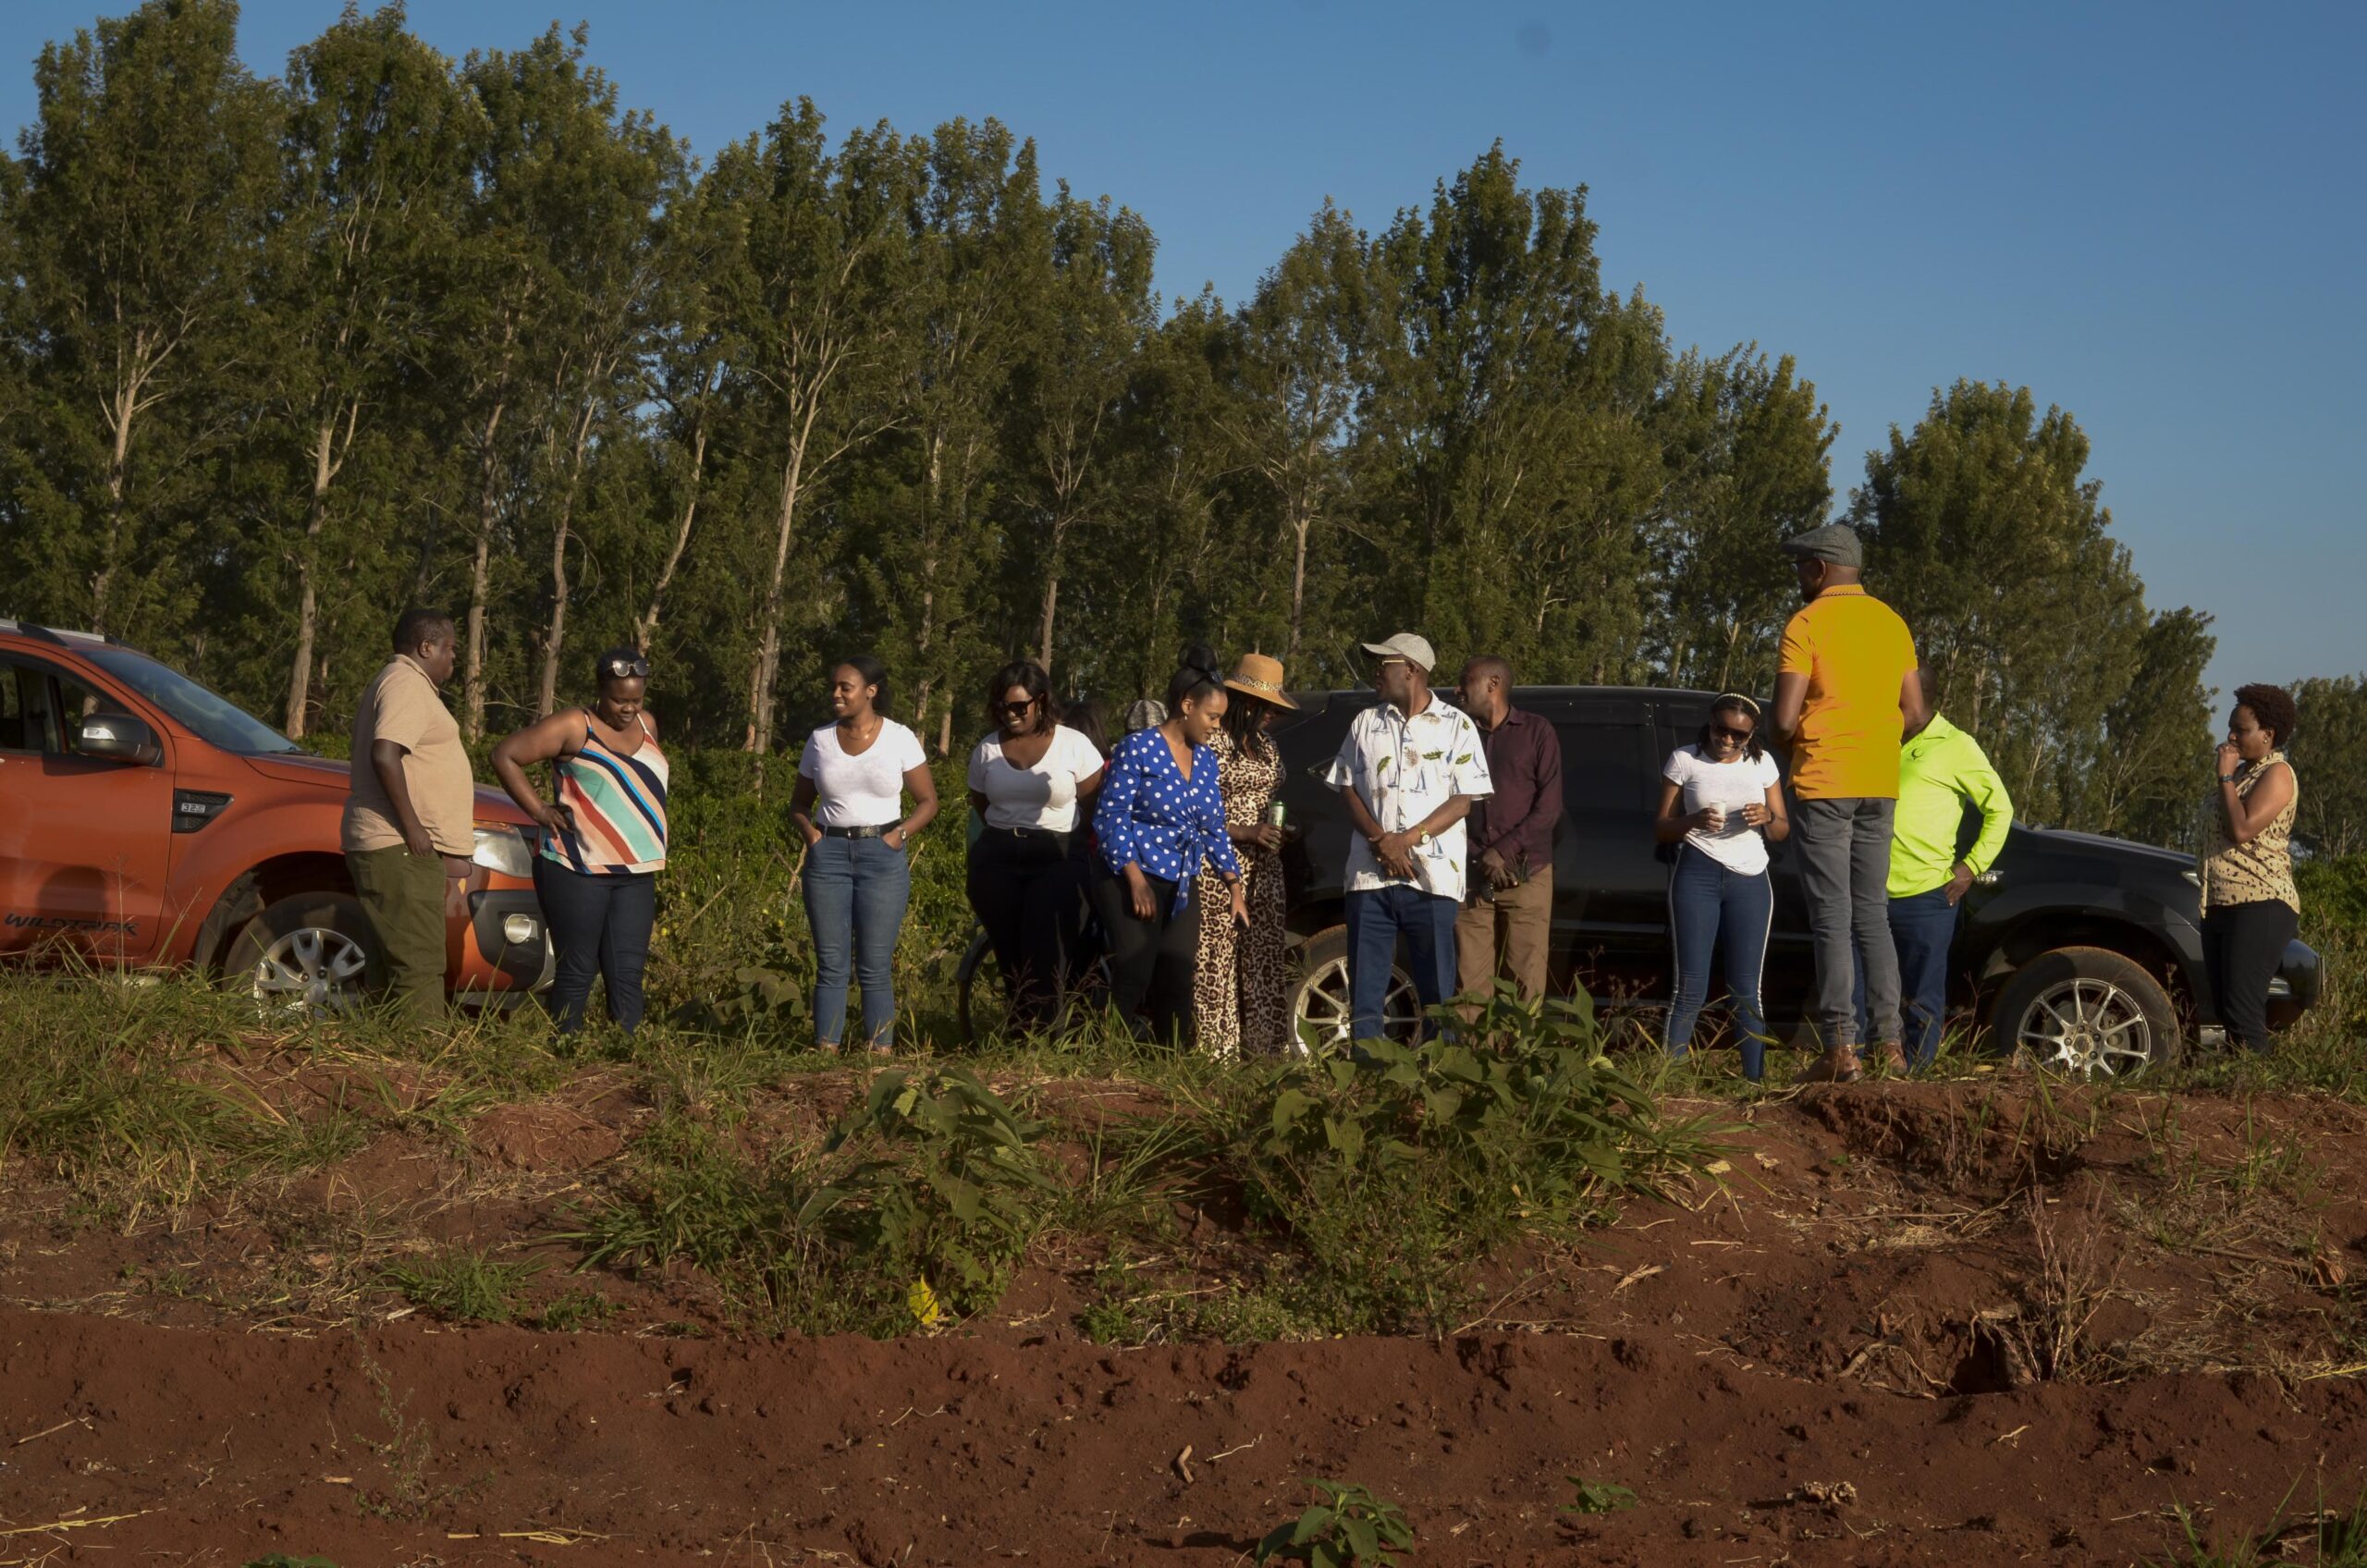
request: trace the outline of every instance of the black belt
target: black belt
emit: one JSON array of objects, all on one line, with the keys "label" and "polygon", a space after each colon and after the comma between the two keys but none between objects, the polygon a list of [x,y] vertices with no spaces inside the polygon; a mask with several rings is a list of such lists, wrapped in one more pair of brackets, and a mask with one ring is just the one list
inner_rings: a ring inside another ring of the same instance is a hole
[{"label": "black belt", "polygon": [[896,829],[898,824],[859,827],[824,826],[819,828],[823,837],[852,839],[878,839]]},{"label": "black belt", "polygon": [[1004,835],[1022,841],[1042,839],[1064,845],[1073,838],[1073,830],[1054,830],[1038,827],[1008,827],[998,825],[984,825],[981,833]]}]

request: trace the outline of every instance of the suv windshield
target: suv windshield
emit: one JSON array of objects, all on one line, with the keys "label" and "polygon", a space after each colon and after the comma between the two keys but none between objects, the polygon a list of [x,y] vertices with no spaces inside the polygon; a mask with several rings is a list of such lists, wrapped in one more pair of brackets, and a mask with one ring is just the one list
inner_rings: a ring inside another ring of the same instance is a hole
[{"label": "suv windshield", "polygon": [[143,698],[156,704],[196,736],[221,750],[241,755],[294,753],[304,749],[213,692],[145,655],[120,647],[88,650],[85,656]]}]

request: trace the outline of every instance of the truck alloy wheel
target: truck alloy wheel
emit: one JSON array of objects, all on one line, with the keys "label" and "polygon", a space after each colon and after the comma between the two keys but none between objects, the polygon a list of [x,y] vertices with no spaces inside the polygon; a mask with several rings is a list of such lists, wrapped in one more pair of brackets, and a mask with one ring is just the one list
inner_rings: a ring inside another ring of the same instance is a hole
[{"label": "truck alloy wheel", "polygon": [[[1310,1024],[1319,1041],[1344,1048],[1352,1042],[1353,1018],[1346,934],[1344,926],[1327,929],[1311,937],[1299,951],[1299,973],[1292,992],[1292,1024],[1295,1039],[1303,1040]],[[1411,975],[1400,965],[1393,964],[1383,1005],[1384,1031],[1391,1039],[1411,1042],[1417,1033],[1422,1009]]]},{"label": "truck alloy wheel", "polygon": [[2161,983],[2125,955],[2094,948],[2064,948],[2042,953],[2017,971],[2000,994],[1995,1017],[1998,1036],[2017,1053],[2025,1052],[2042,1069],[2082,1079],[2126,1079],[2157,1064],[2176,1061],[2181,1042],[2175,1011]]}]

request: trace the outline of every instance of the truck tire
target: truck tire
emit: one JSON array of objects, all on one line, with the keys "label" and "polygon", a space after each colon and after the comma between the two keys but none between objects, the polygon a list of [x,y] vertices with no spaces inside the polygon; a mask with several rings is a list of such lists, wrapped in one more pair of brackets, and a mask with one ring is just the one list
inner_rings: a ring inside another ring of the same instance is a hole
[{"label": "truck tire", "polygon": [[[1297,969],[1290,993],[1290,1015],[1294,1041],[1303,1048],[1311,1028],[1319,1046],[1344,1050],[1352,1042],[1353,1019],[1348,970],[1348,941],[1344,925],[1317,932],[1298,950]],[[1385,1033],[1392,1039],[1410,1043],[1419,1025],[1422,1009],[1411,976],[1400,963],[1393,962],[1383,1011]]]},{"label": "truck tire", "polygon": [[369,925],[357,900],[346,894],[320,891],[281,897],[245,923],[229,943],[223,967],[226,983],[247,989],[264,1010],[287,1010],[313,1016],[347,1011],[360,999],[372,941]]},{"label": "truck tire", "polygon": [[2120,953],[2093,947],[2066,947],[2042,952],[2016,970],[1999,991],[1992,1017],[1993,1035],[2001,1048],[2017,1056],[2026,1050],[2039,1067],[2079,1079],[2128,1079],[2155,1065],[2175,1066],[2184,1048],[2176,1009],[2162,983],[2136,962]]}]

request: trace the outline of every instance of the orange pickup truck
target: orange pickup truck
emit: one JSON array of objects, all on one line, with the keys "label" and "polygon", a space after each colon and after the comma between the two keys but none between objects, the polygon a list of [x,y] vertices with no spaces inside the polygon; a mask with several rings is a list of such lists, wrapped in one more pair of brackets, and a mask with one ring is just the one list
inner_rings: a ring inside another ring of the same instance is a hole
[{"label": "orange pickup truck", "polygon": [[[251,989],[259,1001],[316,1011],[336,1008],[358,993],[370,937],[339,851],[339,822],[349,788],[348,765],[314,756],[223,698],[146,655],[108,639],[0,619],[0,955],[74,953],[109,964],[151,968],[192,966]],[[548,984],[554,959],[533,885],[530,820],[499,790],[478,790],[472,870],[449,906],[447,981],[458,999],[509,1003]]]}]

